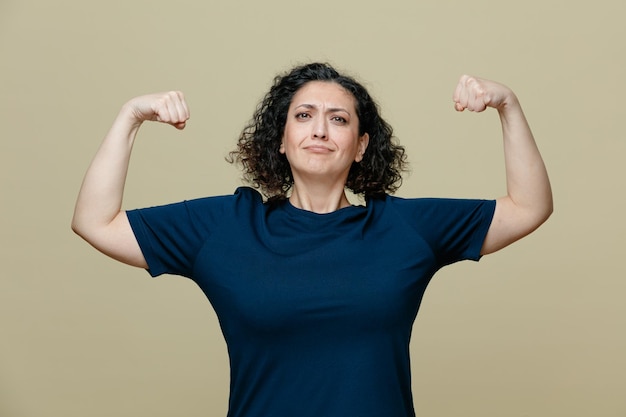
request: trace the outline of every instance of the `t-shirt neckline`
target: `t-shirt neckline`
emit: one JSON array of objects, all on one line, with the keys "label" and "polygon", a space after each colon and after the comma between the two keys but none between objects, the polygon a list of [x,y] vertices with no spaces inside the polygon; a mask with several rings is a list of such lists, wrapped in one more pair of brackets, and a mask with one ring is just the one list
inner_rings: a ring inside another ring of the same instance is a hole
[{"label": "t-shirt neckline", "polygon": [[332,219],[344,217],[348,217],[353,214],[355,214],[366,208],[365,206],[352,204],[328,213],[319,213],[296,207],[288,199],[284,199],[283,209],[290,214],[297,216],[305,217],[315,219]]}]

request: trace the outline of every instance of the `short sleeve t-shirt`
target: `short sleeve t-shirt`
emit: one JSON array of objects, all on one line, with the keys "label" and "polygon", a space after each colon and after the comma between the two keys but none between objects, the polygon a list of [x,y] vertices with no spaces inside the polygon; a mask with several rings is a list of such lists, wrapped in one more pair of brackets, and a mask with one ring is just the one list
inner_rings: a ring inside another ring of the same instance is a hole
[{"label": "short sleeve t-shirt", "polygon": [[390,196],[368,200],[365,206],[351,206],[326,214],[318,214],[296,208],[287,201],[268,203],[253,188],[241,187],[233,195],[205,198],[127,212],[130,223],[148,264],[150,275],[173,274],[192,278],[206,295],[216,312],[228,348],[231,370],[229,417],[347,417],[391,417],[414,416],[410,373],[409,348],[412,326],[426,287],[434,273],[443,266],[465,259],[477,260],[495,208],[494,200],[438,199],[406,199]]}]

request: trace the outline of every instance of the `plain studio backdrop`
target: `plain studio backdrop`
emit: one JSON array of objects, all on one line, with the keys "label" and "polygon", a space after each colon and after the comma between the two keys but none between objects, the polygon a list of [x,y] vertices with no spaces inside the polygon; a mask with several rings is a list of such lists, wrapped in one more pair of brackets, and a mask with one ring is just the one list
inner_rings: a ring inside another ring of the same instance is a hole
[{"label": "plain studio backdrop", "polygon": [[238,170],[223,160],[276,74],[311,60],[327,61],[361,80],[380,103],[383,114],[410,155],[411,171],[397,195],[408,196],[495,198],[505,192],[499,121],[495,110],[480,114],[454,112],[451,97],[459,75],[467,73],[504,82],[518,94],[547,163],[555,195],[555,213],[540,230],[518,243],[477,263],[465,262],[441,270],[427,290],[411,343],[414,397],[418,416],[511,416],[626,417],[626,271],[624,260],[626,229],[624,102],[626,95],[626,3],[622,0],[585,2],[533,0],[523,2],[408,0],[320,2],[257,1],[157,1],[1,0],[0,5],[0,155],[1,159],[0,408],[1,417],[98,417],[225,416],[229,381],[226,349],[210,304],[192,281],[177,277],[150,278],[146,272],[115,263],[84,243],[69,230],[73,206],[85,170],[123,102],[137,94],[174,89],[185,91],[193,116],[183,133],[165,125],[145,124],[136,143],[126,190],[125,208],[142,207],[208,195],[232,193],[241,182]]}]

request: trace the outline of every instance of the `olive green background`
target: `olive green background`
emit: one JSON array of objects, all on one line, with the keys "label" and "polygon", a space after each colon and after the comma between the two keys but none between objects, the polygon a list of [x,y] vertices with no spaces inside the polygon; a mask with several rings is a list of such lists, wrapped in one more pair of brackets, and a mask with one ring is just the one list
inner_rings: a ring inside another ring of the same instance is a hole
[{"label": "olive green background", "polygon": [[149,278],[148,274],[103,257],[69,230],[73,205],[84,171],[122,103],[137,94],[173,89],[185,91],[193,115],[185,132],[157,124],[144,125],[135,148],[126,191],[125,207],[132,208],[231,192],[240,184],[238,170],[223,160],[276,73],[310,60],[326,60],[363,81],[380,103],[383,113],[408,151],[412,169],[398,195],[493,198],[505,193],[499,122],[495,112],[456,114],[450,99],[459,75],[468,73],[504,82],[518,93],[546,161],[554,188],[555,214],[535,234],[477,263],[463,262],[442,270],[429,287],[414,329],[412,345],[413,386],[417,415],[433,417],[626,416],[626,266],[626,227],[624,110],[626,97],[626,3],[621,0],[575,1],[326,1],[156,1],[2,0],[0,4],[0,223],[0,417],[99,417],[224,416],[227,408],[228,368],[226,349],[211,307],[192,281],[175,277]]}]

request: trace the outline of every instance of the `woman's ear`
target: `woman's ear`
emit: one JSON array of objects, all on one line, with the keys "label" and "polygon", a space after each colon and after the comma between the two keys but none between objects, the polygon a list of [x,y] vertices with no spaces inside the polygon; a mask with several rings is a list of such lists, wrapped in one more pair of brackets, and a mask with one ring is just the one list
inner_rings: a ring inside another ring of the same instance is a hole
[{"label": "woman's ear", "polygon": [[364,133],[358,140],[359,140],[359,144],[357,154],[355,158],[355,162],[361,162],[363,158],[363,156],[368,146],[369,142],[369,137],[368,133]]}]

